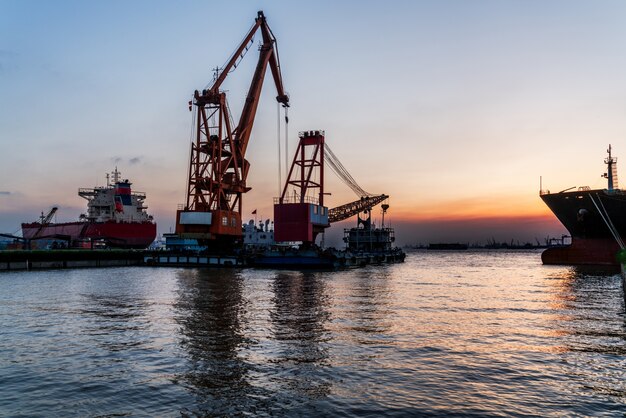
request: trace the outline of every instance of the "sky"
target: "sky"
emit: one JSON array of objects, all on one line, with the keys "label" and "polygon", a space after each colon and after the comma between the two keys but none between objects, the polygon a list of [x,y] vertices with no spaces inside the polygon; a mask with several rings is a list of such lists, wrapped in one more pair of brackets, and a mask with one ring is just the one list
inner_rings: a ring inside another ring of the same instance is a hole
[{"label": "sky", "polygon": [[[320,129],[326,131],[326,142],[365,191],[391,195],[386,220],[396,227],[397,243],[510,241],[533,242],[567,233],[539,198],[540,176],[544,190],[558,191],[574,186],[605,187],[603,160],[609,143],[618,159],[626,153],[626,1],[327,1],[305,2],[281,1],[62,1],[0,0],[0,232],[18,233],[21,222],[36,220],[41,212],[59,205],[56,222],[73,221],[86,209],[86,202],[77,195],[77,189],[105,185],[105,174],[117,167],[137,191],[147,192],[147,204],[160,233],[173,230],[176,207],[185,201],[191,122],[187,104],[195,90],[205,88],[212,80],[212,69],[224,64],[252,25],[258,9],[263,10],[278,43],[284,86],[290,96],[288,135],[291,153],[296,148],[298,131]],[[247,156],[252,165],[247,184],[253,189],[244,196],[244,221],[256,208],[259,218],[272,218],[272,198],[278,194],[277,108],[273,80],[267,75]],[[223,85],[235,118],[240,112],[258,55],[255,46]],[[338,206],[358,198],[330,173],[326,183],[328,207]],[[330,237],[337,238],[355,219],[331,228]],[[380,210],[374,210],[375,221],[380,221]]]}]

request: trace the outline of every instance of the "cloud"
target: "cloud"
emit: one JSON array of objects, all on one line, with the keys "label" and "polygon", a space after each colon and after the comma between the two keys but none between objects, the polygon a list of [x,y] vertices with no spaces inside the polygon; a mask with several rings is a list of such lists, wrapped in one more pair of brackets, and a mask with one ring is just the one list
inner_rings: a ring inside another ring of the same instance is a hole
[{"label": "cloud", "polygon": [[123,158],[119,156],[111,157],[111,161],[115,164],[122,164],[135,165],[140,163],[142,159],[143,158],[138,156],[128,159]]},{"label": "cloud", "polygon": [[0,191],[0,196],[3,195],[11,195],[11,192],[7,191]]}]

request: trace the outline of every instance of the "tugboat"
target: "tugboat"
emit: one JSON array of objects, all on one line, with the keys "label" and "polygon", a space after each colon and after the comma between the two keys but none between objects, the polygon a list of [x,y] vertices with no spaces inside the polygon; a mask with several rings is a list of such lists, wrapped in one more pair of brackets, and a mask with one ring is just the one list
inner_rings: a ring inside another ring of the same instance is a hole
[{"label": "tugboat", "polygon": [[87,214],[80,215],[79,221],[64,223],[51,223],[52,217],[58,208],[54,208],[47,216],[42,216],[40,222],[22,223],[22,234],[24,239],[28,240],[61,239],[69,243],[71,247],[84,247],[86,243],[105,243],[107,247],[126,248],[146,248],[153,242],[156,236],[156,224],[151,216],[146,212],[147,207],[143,205],[147,195],[142,192],[133,192],[128,179],[121,180],[121,173],[116,169],[110,174],[106,174],[106,186],[92,188],[79,188],[78,195],[87,200]]},{"label": "tugboat", "polygon": [[616,255],[620,249],[623,237],[626,237],[626,193],[618,187],[617,168],[617,158],[612,156],[612,149],[610,145],[607,151],[608,157],[603,161],[607,166],[607,171],[601,175],[607,179],[607,189],[591,189],[587,187],[572,188],[556,193],[540,190],[540,197],[569,232],[571,236],[571,244],[552,247],[542,252],[542,263],[547,264],[588,265],[604,265],[619,266]]},{"label": "tugboat", "polygon": [[406,255],[400,248],[392,246],[395,239],[395,232],[393,228],[385,227],[384,222],[384,216],[390,205],[385,203],[381,205],[383,215],[382,220],[382,225],[379,229],[371,222],[371,210],[364,211],[365,217],[357,216],[357,227],[348,229],[344,229],[344,241],[346,244],[346,250],[336,254],[341,262],[342,266],[349,267],[355,267],[370,264],[378,264],[387,263],[404,262]]}]

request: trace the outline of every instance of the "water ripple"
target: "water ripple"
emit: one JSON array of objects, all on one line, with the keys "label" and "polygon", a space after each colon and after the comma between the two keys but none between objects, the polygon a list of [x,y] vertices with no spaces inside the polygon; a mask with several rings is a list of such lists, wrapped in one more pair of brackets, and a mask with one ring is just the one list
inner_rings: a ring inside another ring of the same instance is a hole
[{"label": "water ripple", "polygon": [[539,252],[469,251],[456,253],[412,252],[404,264],[337,272],[309,272],[218,269],[206,270],[138,268],[93,269],[43,272],[9,272],[0,274],[0,329],[0,416],[241,416],[245,415],[346,416],[564,416],[619,415],[626,409],[626,323],[619,276],[613,272],[540,265]]}]

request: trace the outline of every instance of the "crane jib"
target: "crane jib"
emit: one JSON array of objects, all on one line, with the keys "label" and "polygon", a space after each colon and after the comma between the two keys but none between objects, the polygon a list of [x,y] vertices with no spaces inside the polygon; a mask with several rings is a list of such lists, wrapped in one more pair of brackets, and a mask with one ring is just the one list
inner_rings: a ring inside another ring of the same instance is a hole
[{"label": "crane jib", "polygon": [[[211,87],[194,91],[194,103],[196,107],[194,137],[192,145],[188,174],[186,202],[177,213],[176,233],[180,235],[205,241],[215,240],[233,242],[241,238],[242,230],[241,218],[243,194],[250,190],[246,183],[250,164],[244,159],[255,118],[266,70],[269,65],[277,92],[276,100],[285,107],[289,107],[289,98],[284,89],[275,38],[268,25],[263,12],[259,11],[253,25],[223,68],[217,70]],[[261,30],[262,40],[258,61],[239,120],[233,122],[226,99],[226,93],[220,89],[227,77],[238,64],[248,50],[257,30]],[[200,219],[199,217],[184,215],[189,212],[211,213],[211,217],[201,217],[210,220],[195,224],[189,219]]]}]

